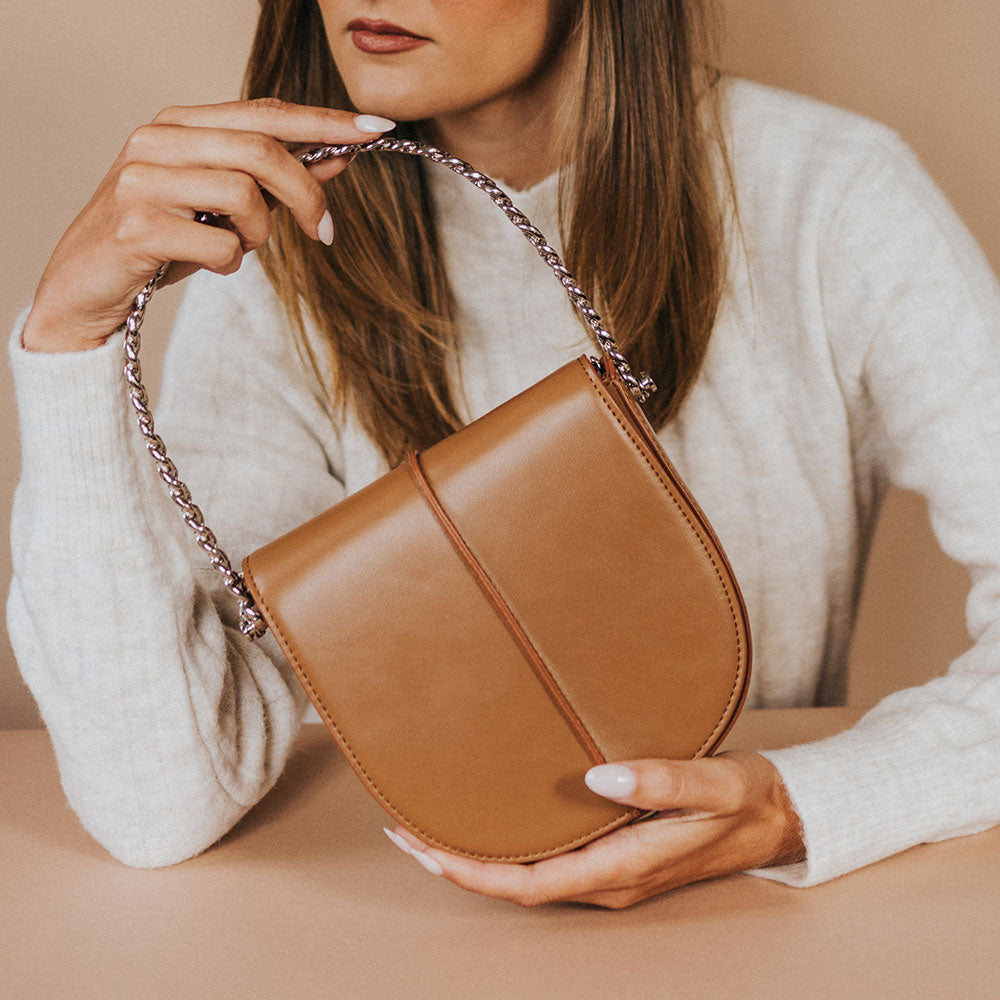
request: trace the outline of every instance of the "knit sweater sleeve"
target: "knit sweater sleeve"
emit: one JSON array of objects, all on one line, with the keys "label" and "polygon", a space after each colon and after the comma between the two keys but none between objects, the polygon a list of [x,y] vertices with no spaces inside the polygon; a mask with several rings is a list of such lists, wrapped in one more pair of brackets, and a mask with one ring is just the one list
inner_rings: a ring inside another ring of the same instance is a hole
[{"label": "knit sweater sleeve", "polygon": [[[123,384],[120,335],[93,351],[58,355],[30,354],[20,346],[20,323],[10,342],[22,444],[22,470],[12,517],[13,578],[8,603],[8,627],[18,662],[50,732],[66,796],[88,831],[118,859],[135,866],[160,867],[192,856],[217,840],[272,786],[283,766],[303,713],[304,698],[270,638],[252,645],[235,629],[235,606],[168,497],[139,438]],[[202,273],[189,280],[168,355],[157,426],[210,525],[235,564],[252,548],[342,498],[337,439],[318,391],[312,393],[259,266],[249,257],[239,275],[226,280]]]},{"label": "knit sweater sleeve", "polygon": [[966,617],[972,644],[938,679],[888,696],[849,730],[830,739],[766,754],[779,770],[803,825],[808,857],[804,864],[753,873],[801,887],[820,882],[918,844],[978,832],[1000,823],[1000,408],[1000,289],[978,246],[913,156],[894,136],[884,134],[870,151],[862,167],[837,194],[832,227],[819,238],[819,273],[827,325],[842,384],[863,449],[874,458],[874,475],[925,495],[933,529],[944,552],[968,567],[972,582]]}]

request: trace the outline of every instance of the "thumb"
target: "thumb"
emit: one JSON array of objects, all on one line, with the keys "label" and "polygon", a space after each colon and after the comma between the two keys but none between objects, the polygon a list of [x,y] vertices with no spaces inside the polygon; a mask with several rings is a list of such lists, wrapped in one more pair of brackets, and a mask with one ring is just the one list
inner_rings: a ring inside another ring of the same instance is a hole
[{"label": "thumb", "polygon": [[611,800],[643,810],[683,810],[718,813],[737,811],[743,803],[746,778],[738,761],[729,757],[679,761],[649,759],[605,764],[592,767],[585,775],[585,783],[595,793]]}]

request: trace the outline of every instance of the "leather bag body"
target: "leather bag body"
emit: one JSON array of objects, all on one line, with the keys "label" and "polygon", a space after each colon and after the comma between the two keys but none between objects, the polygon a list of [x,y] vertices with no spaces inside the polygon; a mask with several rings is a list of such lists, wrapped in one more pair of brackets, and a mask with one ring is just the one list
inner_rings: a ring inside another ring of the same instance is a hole
[{"label": "leather bag body", "polygon": [[750,676],[750,640],[745,608],[728,562],[711,528],[672,468],[645,416],[614,374],[602,376],[583,356],[307,523],[253,553],[244,562],[244,577],[260,610],[331,734],[362,781],[388,813],[428,844],[471,857],[510,862],[529,862],[575,848],[640,815],[589,792],[582,777],[590,765],[629,758],[692,758],[712,752],[737,716]]}]

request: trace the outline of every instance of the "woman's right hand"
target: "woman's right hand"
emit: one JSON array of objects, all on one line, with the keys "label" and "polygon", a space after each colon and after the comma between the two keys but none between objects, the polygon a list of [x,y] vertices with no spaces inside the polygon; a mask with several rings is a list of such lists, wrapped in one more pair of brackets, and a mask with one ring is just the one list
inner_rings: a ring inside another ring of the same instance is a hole
[{"label": "woman's right hand", "polygon": [[[270,208],[279,201],[287,206],[307,236],[330,244],[333,232],[321,185],[347,167],[348,158],[329,159],[306,169],[282,144],[360,143],[394,126],[386,119],[265,99],[196,107],[171,107],[159,113],[150,124],[136,128],[95,193],[60,240],[41,279],[21,340],[28,350],[55,352],[90,349],[104,342],[124,321],[137,294],[164,262],[174,262],[165,280],[169,284],[201,268],[225,275],[239,269],[243,256],[265,242],[271,231]],[[194,222],[196,211],[225,215],[226,227]]]}]

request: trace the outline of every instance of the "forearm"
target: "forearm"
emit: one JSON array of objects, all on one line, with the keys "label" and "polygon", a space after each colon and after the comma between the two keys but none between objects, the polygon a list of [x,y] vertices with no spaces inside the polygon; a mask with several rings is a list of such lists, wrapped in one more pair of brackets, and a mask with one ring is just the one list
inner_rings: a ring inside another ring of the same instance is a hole
[{"label": "forearm", "polygon": [[252,647],[220,620],[207,580],[191,568],[193,545],[140,446],[121,384],[119,339],[95,351],[56,359],[13,352],[22,431],[23,469],[11,525],[15,570],[8,607],[9,630],[18,660],[52,735],[67,795],[86,827],[115,855],[128,863],[153,866],[172,863],[199,851],[224,833],[277,779],[298,725],[303,701],[297,687],[261,646]]}]

